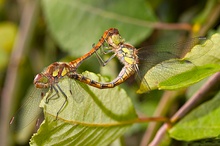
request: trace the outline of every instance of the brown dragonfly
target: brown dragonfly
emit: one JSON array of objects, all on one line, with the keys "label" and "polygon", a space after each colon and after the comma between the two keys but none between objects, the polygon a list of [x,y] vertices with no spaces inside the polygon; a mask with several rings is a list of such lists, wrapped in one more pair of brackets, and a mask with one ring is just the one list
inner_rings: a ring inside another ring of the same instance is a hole
[{"label": "brown dragonfly", "polygon": [[[79,66],[81,65],[84,60],[88,58],[92,55],[99,49],[103,47],[106,42],[113,41],[108,39],[113,35],[118,34],[118,30],[113,28],[110,29],[106,30],[102,36],[97,44],[93,46],[93,47],[88,53],[77,59],[70,62],[55,62],[51,64],[47,67],[40,73],[35,76],[34,81],[35,89],[31,89],[31,91],[28,95],[28,101],[23,105],[24,107],[28,108],[29,104],[32,103],[39,103],[41,99],[35,96],[39,96],[43,97],[49,89],[49,91],[51,94],[54,90],[56,95],[59,97],[59,94],[61,94],[65,97],[65,101],[64,102],[57,112],[56,118],[57,120],[58,115],[61,111],[65,105],[67,101],[67,96],[63,91],[58,84],[60,79],[64,77],[65,76],[69,76],[69,73],[76,72],[74,73],[78,74],[76,71]],[[25,125],[29,124],[37,115],[33,116],[30,117],[31,113],[32,115],[31,110],[24,111],[23,107],[16,113],[16,115],[11,118],[10,123],[11,124],[15,122],[19,121],[18,116],[23,112],[27,115],[29,119],[26,124],[22,124]],[[54,96],[47,96],[46,98],[46,102],[50,102],[48,101]],[[37,107],[33,110],[37,111],[39,108]],[[40,112],[35,112],[38,113]]]}]

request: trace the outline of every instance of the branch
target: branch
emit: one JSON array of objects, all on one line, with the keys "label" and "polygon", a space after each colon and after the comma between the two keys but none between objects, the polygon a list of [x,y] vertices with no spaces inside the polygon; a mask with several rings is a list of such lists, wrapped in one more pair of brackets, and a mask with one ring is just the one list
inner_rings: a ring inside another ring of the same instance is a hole
[{"label": "branch", "polygon": [[[220,72],[219,72],[210,77],[209,79],[186,103],[177,111],[171,119],[170,121],[174,124],[175,123],[182,118],[193,109],[200,104],[205,101],[209,99],[211,98],[209,97],[213,97],[214,93],[219,90],[220,76]],[[167,126],[165,123],[158,131],[154,139],[149,145],[150,146],[154,146],[159,144],[165,134],[166,134],[167,130]]]}]

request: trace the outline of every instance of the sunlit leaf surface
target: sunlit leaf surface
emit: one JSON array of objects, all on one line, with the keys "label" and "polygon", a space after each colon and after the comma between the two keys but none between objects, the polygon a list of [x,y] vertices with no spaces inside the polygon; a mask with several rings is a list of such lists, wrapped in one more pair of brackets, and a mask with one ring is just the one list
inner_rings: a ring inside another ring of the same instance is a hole
[{"label": "sunlit leaf surface", "polygon": [[[45,102],[45,98],[41,103],[41,107],[45,108],[44,109],[45,115],[45,121],[41,126],[37,134],[34,135],[31,140],[31,145],[98,145],[107,145],[122,135],[131,125],[129,121],[136,119],[136,114],[134,108],[130,99],[123,90],[118,87],[111,89],[103,89],[101,90],[93,87],[89,87],[84,84],[66,77],[57,84],[59,85],[62,90],[68,97],[68,101],[66,105],[59,114],[56,121],[56,115],[65,100],[64,96],[59,92],[60,98],[56,95],[51,98],[47,104]],[[86,71],[85,75],[96,80],[104,82],[103,78],[87,72]],[[55,94],[52,92],[51,96]],[[71,89],[72,95],[70,92]]]},{"label": "sunlit leaf surface", "polygon": [[[173,59],[165,61],[159,64],[152,68],[146,73],[144,77],[149,85],[150,89],[166,89],[171,90],[185,87],[197,82],[216,72],[220,71],[220,48],[219,50],[220,44],[219,46],[220,38],[220,34],[216,34],[212,36],[210,40],[207,40],[204,44],[198,45],[192,48],[192,50],[188,53],[181,59]],[[139,90],[138,89],[138,93],[143,93],[148,91],[146,87],[142,83]]]},{"label": "sunlit leaf surface", "polygon": [[217,137],[220,133],[220,117],[219,119],[220,111],[220,105],[219,107],[220,99],[220,91],[213,99],[209,101],[195,109],[185,117],[171,129],[169,130],[170,136],[178,140],[191,141],[201,139],[209,138],[213,138]]}]

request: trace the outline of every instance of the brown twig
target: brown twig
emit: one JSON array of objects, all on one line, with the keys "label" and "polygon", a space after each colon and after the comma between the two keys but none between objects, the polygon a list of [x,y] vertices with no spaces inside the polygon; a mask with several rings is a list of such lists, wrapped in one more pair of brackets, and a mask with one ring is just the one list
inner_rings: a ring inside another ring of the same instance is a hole
[{"label": "brown twig", "polygon": [[28,48],[35,24],[35,20],[36,20],[39,9],[39,0],[35,0],[37,1],[25,1],[25,4],[24,9],[22,13],[21,18],[19,30],[10,58],[7,71],[6,74],[5,83],[3,87],[1,102],[1,121],[0,125],[1,129],[0,133],[1,145],[8,145],[8,138],[9,128],[8,130],[9,124],[9,116],[11,104],[13,100],[13,94],[15,90],[15,87],[17,76],[19,65],[25,49]]},{"label": "brown twig", "polygon": [[[183,117],[194,108],[200,104],[200,103],[205,101],[211,97],[209,96],[213,96],[214,91],[219,90],[220,76],[220,72],[219,72],[210,77],[210,79],[193,95],[190,99],[190,100],[185,103],[176,113],[171,119],[172,124],[173,123],[177,123],[176,122]],[[167,126],[165,123],[158,131],[154,139],[149,145],[150,146],[157,146],[160,142],[165,134],[167,130]]]},{"label": "brown twig", "polygon": [[155,23],[152,23],[152,28],[158,29],[173,30],[182,30],[191,31],[192,29],[192,25],[191,25],[187,23],[166,23],[159,22]]},{"label": "brown twig", "polygon": [[[166,114],[170,109],[171,105],[176,101],[178,96],[182,95],[185,91],[184,88],[183,90],[173,91],[168,91],[164,92],[164,93],[161,99],[157,109],[154,113],[153,116],[155,117],[162,116],[166,116]],[[156,132],[161,124],[162,123],[154,122],[150,122],[146,131],[143,137],[140,145],[142,146],[146,146],[152,139],[155,136]]]}]

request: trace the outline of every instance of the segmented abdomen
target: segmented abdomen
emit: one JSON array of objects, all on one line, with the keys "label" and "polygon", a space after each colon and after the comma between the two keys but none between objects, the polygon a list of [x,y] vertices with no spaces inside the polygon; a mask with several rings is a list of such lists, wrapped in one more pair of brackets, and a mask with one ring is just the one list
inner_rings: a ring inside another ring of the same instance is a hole
[{"label": "segmented abdomen", "polygon": [[89,85],[100,89],[111,88],[112,88],[122,83],[131,76],[135,73],[135,69],[132,67],[123,67],[121,71],[117,77],[112,81],[107,83],[103,83],[95,81],[89,78],[75,72],[70,72],[68,75],[69,77],[80,81]]}]

